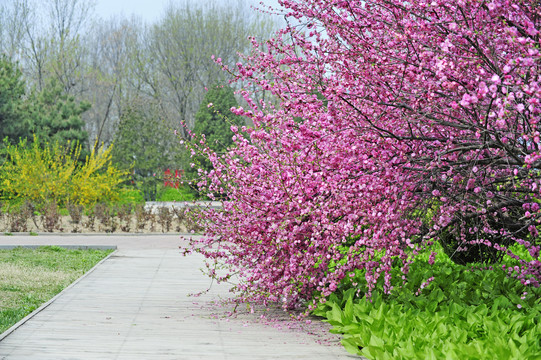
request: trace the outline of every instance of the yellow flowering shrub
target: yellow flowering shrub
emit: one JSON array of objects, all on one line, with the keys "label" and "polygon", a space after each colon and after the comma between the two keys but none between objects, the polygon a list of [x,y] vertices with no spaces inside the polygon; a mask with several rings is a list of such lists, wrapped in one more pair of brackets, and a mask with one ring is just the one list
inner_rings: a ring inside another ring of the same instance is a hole
[{"label": "yellow flowering shrub", "polygon": [[54,202],[60,205],[71,203],[86,205],[92,205],[99,201],[114,201],[118,198],[119,184],[122,183],[127,173],[117,169],[111,164],[111,153],[112,147],[105,149],[103,145],[96,151],[92,151],[83,163],[77,163],[81,148],[77,146],[70,149],[56,144],[46,144],[43,148],[35,138],[32,144],[22,141],[17,145],[6,144],[4,151],[5,157],[4,161],[0,166],[0,195],[4,200],[13,201],[27,199],[39,204]]},{"label": "yellow flowering shrub", "polygon": [[71,202],[84,205],[92,205],[99,201],[117,201],[119,197],[120,185],[125,179],[128,171],[124,170],[120,170],[111,165],[112,157],[111,153],[113,145],[106,149],[102,145],[97,151],[93,150],[84,163],[75,173],[72,180],[70,199]]}]

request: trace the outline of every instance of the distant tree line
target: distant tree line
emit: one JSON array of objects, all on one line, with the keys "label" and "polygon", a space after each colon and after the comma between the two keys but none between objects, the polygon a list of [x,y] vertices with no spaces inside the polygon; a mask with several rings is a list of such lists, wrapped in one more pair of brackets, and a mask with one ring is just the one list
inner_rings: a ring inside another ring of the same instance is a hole
[{"label": "distant tree line", "polygon": [[104,20],[95,16],[90,2],[82,0],[11,0],[0,4],[0,138],[13,143],[21,139],[32,140],[35,134],[42,142],[81,143],[87,151],[98,144],[115,144],[114,155],[116,162],[143,176],[162,168],[173,167],[187,167],[191,161],[180,146],[178,137],[190,141],[188,132],[180,125],[181,121],[196,132],[208,132],[214,149],[216,143],[227,147],[227,135],[217,133],[228,130],[222,116],[196,115],[199,109],[206,109],[207,88],[213,97],[215,85],[226,86],[222,92],[227,93],[226,110],[237,104],[228,83],[230,75],[215,64],[212,55],[219,57],[224,65],[234,67],[240,52],[250,51],[251,45],[249,37],[268,38],[277,26],[270,17],[251,11],[249,4],[242,0],[219,4],[209,1],[168,5],[160,19],[153,23],[145,23],[139,18],[114,17]]}]

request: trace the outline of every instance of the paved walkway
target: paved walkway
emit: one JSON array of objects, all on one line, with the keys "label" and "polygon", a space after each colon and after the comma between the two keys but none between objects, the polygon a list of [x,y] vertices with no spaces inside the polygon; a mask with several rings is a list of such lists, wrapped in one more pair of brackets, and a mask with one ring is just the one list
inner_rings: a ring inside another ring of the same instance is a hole
[{"label": "paved walkway", "polygon": [[233,306],[217,304],[214,300],[230,297],[227,285],[213,285],[209,292],[199,297],[188,297],[191,293],[207,289],[210,283],[208,278],[199,271],[203,263],[201,257],[194,255],[183,257],[177,248],[183,243],[177,235],[42,235],[38,236],[0,236],[0,245],[117,245],[119,250],[73,286],[62,293],[51,304],[0,341],[0,359],[56,359],[187,359],[251,359],[355,359],[340,346],[337,338],[327,332],[326,325],[316,320],[311,323],[291,321],[280,311],[265,313],[260,309],[251,315],[247,310],[231,318],[225,315]]}]

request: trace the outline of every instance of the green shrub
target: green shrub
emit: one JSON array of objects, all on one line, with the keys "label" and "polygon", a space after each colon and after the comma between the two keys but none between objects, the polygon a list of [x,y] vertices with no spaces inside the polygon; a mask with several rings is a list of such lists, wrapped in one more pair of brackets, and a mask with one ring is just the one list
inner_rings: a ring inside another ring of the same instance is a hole
[{"label": "green shrub", "polygon": [[145,202],[143,195],[139,190],[133,188],[129,188],[125,187],[119,190],[119,194],[117,202],[118,205],[133,204],[144,204]]},{"label": "green shrub", "polygon": [[158,196],[158,201],[193,201],[195,198],[195,193],[186,187],[181,186],[177,189],[170,187],[164,187],[159,191]]}]

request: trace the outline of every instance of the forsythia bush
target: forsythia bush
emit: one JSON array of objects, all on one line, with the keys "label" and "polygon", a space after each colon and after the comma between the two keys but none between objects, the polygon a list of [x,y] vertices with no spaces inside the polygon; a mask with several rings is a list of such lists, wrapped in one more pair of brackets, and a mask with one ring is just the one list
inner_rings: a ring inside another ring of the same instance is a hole
[{"label": "forsythia bush", "polygon": [[53,201],[60,205],[72,203],[91,205],[99,201],[114,201],[118,196],[118,186],[124,179],[126,172],[117,169],[111,165],[111,147],[105,149],[102,145],[97,151],[93,150],[83,163],[77,162],[81,149],[80,145],[70,149],[63,147],[57,143],[42,147],[35,138],[32,144],[22,141],[16,146],[6,144],[4,162],[0,166],[0,194],[1,198],[11,201],[19,199],[27,199],[42,204],[46,202]]}]

